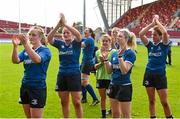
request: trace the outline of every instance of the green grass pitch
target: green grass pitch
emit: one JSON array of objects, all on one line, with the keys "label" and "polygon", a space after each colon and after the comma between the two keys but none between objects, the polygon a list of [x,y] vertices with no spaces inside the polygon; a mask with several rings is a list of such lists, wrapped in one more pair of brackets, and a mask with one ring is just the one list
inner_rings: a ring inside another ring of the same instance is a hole
[{"label": "green grass pitch", "polygon": [[[11,59],[12,48],[12,44],[0,44],[0,118],[24,118],[25,116],[23,112],[22,107],[18,102],[19,96],[19,92],[21,84],[21,79],[23,75],[23,67],[22,63],[18,65],[16,64],[12,64]],[[143,46],[138,46],[138,50],[137,59],[134,66],[131,77],[133,84],[133,88],[132,111],[132,118],[149,118],[147,95],[145,89],[142,85],[143,76],[146,64],[147,64],[147,49]],[[61,118],[63,117],[61,108],[59,98],[57,94],[54,89],[55,89],[56,78],[58,71],[59,62],[58,61],[58,50],[49,45],[52,53],[52,59],[49,66],[47,77],[47,101],[46,105],[44,109],[44,118]],[[172,66],[167,65],[166,72],[167,70],[168,88],[168,97],[173,115],[176,117],[180,117],[180,47],[172,47]],[[98,105],[93,107],[89,106],[92,100],[88,93],[88,103],[83,104],[83,114],[85,118],[101,118],[100,105]],[[162,118],[164,117],[164,113],[158,97],[156,92],[156,105],[157,117]],[[98,90],[95,88],[96,80],[93,74],[91,73],[90,82],[93,86],[97,94],[99,98]],[[70,117],[75,118],[74,108],[71,101],[70,106]],[[109,108],[109,104],[107,100],[107,109]],[[19,48],[22,49],[22,46]]]}]

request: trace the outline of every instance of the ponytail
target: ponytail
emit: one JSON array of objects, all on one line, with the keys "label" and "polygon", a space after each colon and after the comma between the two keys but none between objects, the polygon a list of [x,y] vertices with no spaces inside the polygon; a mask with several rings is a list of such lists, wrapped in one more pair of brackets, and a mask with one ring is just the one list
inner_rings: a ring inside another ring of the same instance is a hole
[{"label": "ponytail", "polygon": [[90,33],[92,38],[95,39],[95,35],[94,31],[90,28],[88,28],[89,32]]},{"label": "ponytail", "polygon": [[127,29],[121,29],[120,32],[122,32],[124,34],[125,38],[126,40],[127,38],[127,43],[128,47],[129,47],[133,50],[135,51],[137,47],[136,41],[136,37],[135,34]]},{"label": "ponytail", "polygon": [[131,49],[135,51],[137,47],[136,39],[136,35],[132,32],[130,32],[130,36],[128,40],[127,44]]}]

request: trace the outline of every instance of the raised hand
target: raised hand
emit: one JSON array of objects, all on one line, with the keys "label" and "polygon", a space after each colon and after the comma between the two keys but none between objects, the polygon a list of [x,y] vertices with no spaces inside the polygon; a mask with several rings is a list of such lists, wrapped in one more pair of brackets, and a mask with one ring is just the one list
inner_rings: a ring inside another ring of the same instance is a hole
[{"label": "raised hand", "polygon": [[63,26],[67,23],[66,22],[65,17],[63,13],[60,13],[60,25]]},{"label": "raised hand", "polygon": [[154,17],[155,19],[159,19],[159,15],[155,14]]},{"label": "raised hand", "polygon": [[108,49],[102,46],[101,51],[102,56],[103,60],[106,60],[108,57]]},{"label": "raised hand", "polygon": [[18,39],[18,35],[14,34],[12,38],[12,42],[14,46],[18,46],[20,44],[20,40]]},{"label": "raised hand", "polygon": [[155,14],[153,17],[153,24],[156,25],[157,25],[157,23],[159,20],[159,15]]},{"label": "raised hand", "polygon": [[28,39],[26,35],[22,34],[20,34],[19,36],[18,34],[18,38],[23,45],[24,45],[28,43]]}]

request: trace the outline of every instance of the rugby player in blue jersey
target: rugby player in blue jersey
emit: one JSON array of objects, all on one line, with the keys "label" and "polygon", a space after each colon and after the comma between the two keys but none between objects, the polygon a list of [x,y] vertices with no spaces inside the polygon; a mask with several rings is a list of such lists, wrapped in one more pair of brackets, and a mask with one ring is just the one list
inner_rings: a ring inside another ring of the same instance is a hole
[{"label": "rugby player in blue jersey", "polygon": [[119,117],[126,118],[130,118],[131,116],[131,110],[132,90],[132,84],[130,78],[132,68],[136,59],[136,57],[134,51],[129,47],[128,46],[128,42],[132,42],[133,41],[128,39],[130,39],[129,33],[125,29],[121,29],[118,31],[118,35],[116,39],[116,43],[119,45],[119,49],[115,52],[112,55],[110,62],[107,60],[108,52],[106,54],[105,52],[103,53],[104,59],[104,63],[106,67],[106,69],[108,73],[112,73],[112,80],[111,80],[108,92],[108,96],[110,97],[111,108],[112,112],[112,117],[115,118],[121,118]]},{"label": "rugby player in blue jersey", "polygon": [[97,97],[94,91],[92,86],[90,85],[89,80],[90,72],[93,70],[94,66],[94,62],[93,57],[95,45],[94,44],[94,36],[95,36],[92,29],[90,28],[86,28],[84,32],[85,37],[82,40],[82,45],[81,45],[83,49],[83,54],[81,67],[81,71],[82,87],[82,98],[81,102],[84,103],[88,102],[87,101],[86,92],[88,91],[91,96],[92,96],[93,100],[93,102],[89,105],[94,106],[100,102]]},{"label": "rugby player in blue jersey", "polygon": [[[82,118],[83,112],[82,113],[81,98],[80,100],[81,94],[81,77],[79,61],[80,54],[81,48],[81,34],[73,27],[67,25],[65,20],[65,16],[62,14],[60,14],[60,19],[56,26],[48,35],[48,40],[50,44],[58,49],[59,53],[59,61],[60,63],[56,86],[56,91],[58,91],[58,94],[61,100],[62,109],[64,117],[65,118],[69,118],[69,97],[71,93],[72,98],[73,106],[74,104],[75,111],[77,118]],[[63,39],[55,39],[54,36],[60,27],[64,27],[63,32]]]},{"label": "rugby player in blue jersey", "polygon": [[[46,46],[45,35],[43,29],[39,27],[36,26],[31,28],[28,34],[28,36],[24,35],[19,35],[16,37],[14,37],[12,41],[13,45],[12,61],[14,64],[18,64],[22,62],[23,62],[24,68],[24,74],[20,91],[20,98],[19,102],[23,105],[24,112],[27,118],[42,118],[43,113],[43,109],[46,103],[46,75],[49,63],[51,58],[51,54],[50,50]],[[24,46],[24,50],[18,54],[18,46],[20,43]]]},{"label": "rugby player in blue jersey", "polygon": [[[160,100],[164,110],[165,116],[168,118],[173,118],[167,98],[167,87],[166,68],[166,59],[168,51],[169,45],[169,39],[168,34],[164,26],[160,23],[158,15],[154,15],[152,22],[140,31],[140,37],[142,41],[147,48],[148,52],[148,64],[147,64],[144,76],[143,84],[146,88],[147,96],[148,94],[149,104],[149,109],[150,117],[152,118],[156,118],[156,114],[155,101],[156,103],[155,95],[155,91],[156,89],[160,99]],[[146,33],[153,27],[152,36],[153,41],[148,40],[148,38],[146,37]]]}]

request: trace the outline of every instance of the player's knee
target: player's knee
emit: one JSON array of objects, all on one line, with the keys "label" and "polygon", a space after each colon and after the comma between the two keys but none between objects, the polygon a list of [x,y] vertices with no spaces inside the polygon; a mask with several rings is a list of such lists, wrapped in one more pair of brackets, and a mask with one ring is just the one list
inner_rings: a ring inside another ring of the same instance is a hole
[{"label": "player's knee", "polygon": [[64,100],[61,100],[61,103],[62,107],[68,106],[68,101]]},{"label": "player's knee", "polygon": [[73,101],[73,104],[75,108],[79,108],[81,105],[81,104],[80,100],[77,100]]},{"label": "player's knee", "polygon": [[149,102],[150,105],[155,105],[155,99],[150,99]]},{"label": "player's knee", "polygon": [[161,101],[162,106],[164,107],[168,107],[168,102],[166,101]]}]

